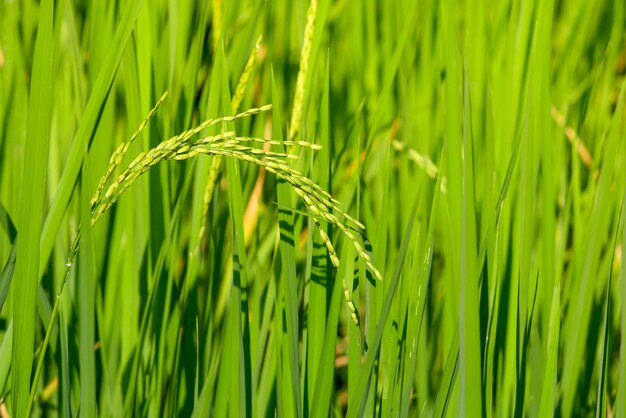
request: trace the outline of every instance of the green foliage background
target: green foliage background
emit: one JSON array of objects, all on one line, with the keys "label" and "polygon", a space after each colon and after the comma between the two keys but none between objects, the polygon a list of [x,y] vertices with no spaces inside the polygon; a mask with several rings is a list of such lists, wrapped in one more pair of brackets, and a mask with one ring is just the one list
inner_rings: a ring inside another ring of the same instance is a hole
[{"label": "green foliage background", "polygon": [[[620,0],[365,0],[216,0],[210,1],[0,0],[0,383],[0,416],[110,416],[323,417],[330,416],[605,417],[626,415],[626,233],[623,206],[626,178],[624,86],[626,79],[626,3]],[[230,130],[245,138],[306,141],[322,148],[273,145],[270,149],[300,156],[288,164],[334,195],[343,210],[366,225],[363,234],[313,213],[291,186],[250,161],[204,155],[158,163],[135,181],[92,227],[91,199],[114,151],[132,135],[164,92],[169,95],[129,148],[113,178],[139,154],[204,121],[272,103],[271,110],[203,130],[203,137]],[[357,326],[344,298],[352,299],[360,320]]]}]

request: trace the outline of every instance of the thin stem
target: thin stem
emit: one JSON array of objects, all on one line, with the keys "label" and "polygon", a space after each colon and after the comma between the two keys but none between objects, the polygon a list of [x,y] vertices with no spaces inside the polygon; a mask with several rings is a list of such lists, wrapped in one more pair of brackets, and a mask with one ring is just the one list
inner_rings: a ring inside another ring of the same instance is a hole
[{"label": "thin stem", "polygon": [[31,411],[34,401],[37,384],[42,372],[44,359],[53,327],[56,321],[63,291],[76,257],[80,238],[80,223],[70,249],[70,254],[66,263],[66,272],[64,277],[59,286],[55,302],[47,328],[41,351],[39,357],[34,379],[32,383],[28,405],[26,411],[26,416],[30,416]]}]

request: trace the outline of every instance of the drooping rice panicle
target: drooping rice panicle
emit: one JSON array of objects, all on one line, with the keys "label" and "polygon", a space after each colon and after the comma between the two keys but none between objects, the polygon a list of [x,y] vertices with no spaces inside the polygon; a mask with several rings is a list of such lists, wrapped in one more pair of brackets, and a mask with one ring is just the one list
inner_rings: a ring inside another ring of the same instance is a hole
[{"label": "drooping rice panicle", "polygon": [[183,132],[177,137],[179,141],[186,141],[193,136],[197,134],[207,128],[221,123],[225,123],[232,122],[236,120],[251,116],[264,112],[270,111],[272,107],[271,103],[260,107],[255,108],[251,108],[243,112],[237,114],[233,116],[227,116],[205,120],[196,127]]},{"label": "drooping rice panicle", "polygon": [[[439,169],[431,159],[406,145],[406,144],[398,140],[393,140],[392,145],[398,151],[406,153],[409,159],[415,163],[420,168],[432,179],[436,180],[438,175]],[[447,180],[443,176],[441,184],[441,191],[447,194]]]},{"label": "drooping rice panicle", "polygon": [[[186,149],[190,149],[190,145],[180,141],[180,134],[160,143],[154,148],[147,152],[143,152],[138,155],[120,175],[118,175],[108,188],[104,196],[95,201],[92,200],[92,214],[96,214],[96,218],[92,219],[92,224],[120,197],[122,188],[125,190],[125,185],[132,182],[151,167],[164,160],[175,159]],[[232,132],[225,132],[225,133],[210,137],[202,138],[207,141],[220,140],[235,134]]]},{"label": "drooping rice panicle", "polygon": [[[175,157],[174,152],[180,152],[180,147],[184,146],[195,135],[207,127],[215,125],[219,123],[228,122],[253,115],[270,110],[272,105],[267,105],[257,108],[252,108],[237,115],[211,119],[202,122],[198,127],[185,131],[162,142],[154,149],[147,153],[141,153],[129,166],[122,174],[118,176],[108,189],[105,197],[109,198],[122,181],[134,171],[138,168],[152,166],[164,159],[170,159]],[[99,186],[91,201],[91,205],[94,212],[98,211],[98,204],[101,191],[104,187],[108,178],[115,167],[109,171],[108,170],[100,181],[101,186]],[[232,136],[233,132],[229,132],[219,135],[226,136]],[[118,154],[114,160],[119,160],[117,164],[122,161]]]},{"label": "drooping rice panicle", "polygon": [[[312,213],[321,217],[328,222],[338,227],[341,231],[353,244],[359,256],[363,258],[367,266],[372,272],[378,280],[382,280],[382,276],[378,270],[374,265],[369,255],[360,245],[352,233],[344,223],[331,212],[332,209],[337,212],[343,217],[350,220],[352,218],[335,205],[330,199],[326,198],[326,193],[320,195],[314,190],[303,188],[302,183],[309,184],[310,180],[296,170],[291,168],[283,163],[279,163],[271,159],[261,159],[257,156],[239,152],[234,150],[213,149],[208,151],[232,156],[239,159],[265,167],[269,171],[275,174],[280,178],[290,183],[297,195],[304,201],[306,206]],[[354,221],[358,227],[363,227],[359,222]]]},{"label": "drooping rice panicle", "polygon": [[[357,252],[378,280],[382,280],[382,276],[347,225],[341,219],[351,223],[361,230],[364,226],[341,209],[338,202],[327,192],[314,182],[289,165],[287,161],[299,157],[291,153],[269,151],[244,145],[250,142],[265,142],[259,138],[237,138],[234,132],[226,132],[212,136],[199,138],[194,141],[182,140],[180,138],[190,138],[189,131],[164,141],[149,151],[140,153],[133,161],[115,180],[109,187],[103,199],[95,202],[92,212],[92,224],[96,222],[103,213],[111,207],[136,179],[160,161],[169,160],[185,160],[202,154],[220,157],[224,156],[231,157],[262,167],[289,183],[311,213],[337,227],[353,244]],[[334,265],[338,265],[338,258],[331,257]]]},{"label": "drooping rice panicle", "polygon": [[569,142],[576,146],[576,150],[581,160],[582,160],[586,167],[590,168],[593,164],[593,159],[590,152],[581,138],[573,127],[567,125],[565,116],[554,106],[551,106],[550,112],[553,119],[558,126],[563,129],[563,131]]},{"label": "drooping rice panicle", "polygon": [[[325,245],[329,254],[329,257],[333,266],[337,269],[339,268],[340,262],[333,245],[328,235],[324,230],[322,226],[317,219],[313,218],[313,219],[321,238]],[[355,325],[359,326],[359,318],[358,311],[352,299],[351,294],[344,277],[342,280],[342,284],[344,296],[345,301],[350,311],[351,316]]]},{"label": "drooping rice panicle", "polygon": [[292,146],[297,145],[314,150],[320,150],[323,148],[318,144],[316,144],[305,141],[291,141],[289,140],[279,141],[268,139],[249,137],[238,137],[237,140],[241,142],[253,142],[265,144],[285,146]]}]

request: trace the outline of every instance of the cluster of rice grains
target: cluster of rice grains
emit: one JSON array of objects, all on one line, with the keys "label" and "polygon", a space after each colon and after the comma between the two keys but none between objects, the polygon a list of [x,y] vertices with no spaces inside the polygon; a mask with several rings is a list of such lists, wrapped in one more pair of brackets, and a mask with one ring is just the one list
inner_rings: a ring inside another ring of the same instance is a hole
[{"label": "cluster of rice grains", "polygon": [[[161,143],[147,152],[141,152],[110,184],[103,193],[113,173],[121,163],[130,145],[134,141],[165,98],[164,94],[128,142],[122,143],[111,156],[109,165],[91,200],[92,226],[104,214],[139,177],[161,161],[170,160],[184,160],[203,154],[207,154],[216,157],[230,157],[262,167],[288,183],[303,202],[312,217],[327,248],[331,262],[335,268],[339,267],[340,262],[333,244],[319,222],[327,222],[340,230],[344,236],[352,242],[357,252],[377,279],[382,281],[382,276],[374,265],[370,256],[359,242],[355,233],[361,234],[365,226],[342,210],[339,202],[317,184],[289,165],[289,160],[300,158],[292,152],[277,152],[254,147],[255,143],[281,146],[285,149],[293,149],[298,146],[313,150],[319,150],[322,146],[299,140],[276,141],[269,139],[237,136],[236,132],[230,131],[211,136],[202,137],[199,133],[209,127],[243,118],[270,110],[272,105],[253,108],[236,115],[206,120],[194,128],[185,131]],[[343,283],[344,295],[354,321],[358,324],[358,315],[345,282]]]}]

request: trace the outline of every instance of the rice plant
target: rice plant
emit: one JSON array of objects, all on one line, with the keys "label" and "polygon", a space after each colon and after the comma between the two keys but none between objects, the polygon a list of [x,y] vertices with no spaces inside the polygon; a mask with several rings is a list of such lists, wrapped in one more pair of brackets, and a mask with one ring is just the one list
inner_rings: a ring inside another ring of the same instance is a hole
[{"label": "rice plant", "polygon": [[626,187],[626,5],[623,1],[343,0],[120,1],[24,0],[0,2],[0,417],[180,416],[185,417],[620,417],[626,412],[626,236],[624,202]]}]

